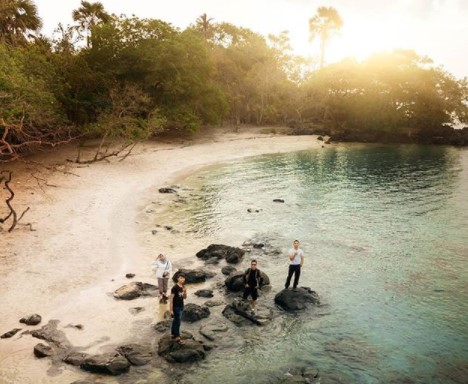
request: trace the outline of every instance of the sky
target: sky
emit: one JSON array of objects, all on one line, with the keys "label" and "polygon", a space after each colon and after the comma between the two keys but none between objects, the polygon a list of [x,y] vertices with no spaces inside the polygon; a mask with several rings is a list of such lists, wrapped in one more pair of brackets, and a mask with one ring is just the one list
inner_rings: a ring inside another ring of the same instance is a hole
[{"label": "sky", "polygon": [[[396,49],[413,49],[420,55],[430,57],[438,65],[458,78],[468,77],[468,0],[282,0],[104,0],[100,0],[107,12],[122,15],[160,19],[182,29],[195,22],[198,17],[204,13],[215,22],[227,22],[250,29],[263,35],[276,34],[288,30],[292,45],[296,53],[305,56],[318,55],[318,48],[309,42],[309,19],[314,16],[319,6],[333,6],[339,13],[344,21],[344,25],[340,34],[331,42],[326,54],[326,62],[330,63],[352,56],[360,60],[364,59],[374,52]],[[43,21],[43,33],[49,37],[60,22],[65,25],[72,23],[71,12],[80,6],[80,0],[33,0]]]}]

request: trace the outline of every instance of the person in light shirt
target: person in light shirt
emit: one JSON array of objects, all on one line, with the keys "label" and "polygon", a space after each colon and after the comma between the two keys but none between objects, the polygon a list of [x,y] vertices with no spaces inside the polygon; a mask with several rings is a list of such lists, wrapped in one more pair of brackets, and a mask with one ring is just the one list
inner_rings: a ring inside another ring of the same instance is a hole
[{"label": "person in light shirt", "polygon": [[304,251],[299,248],[300,243],[298,240],[294,240],[293,244],[293,248],[290,249],[288,253],[289,267],[287,279],[285,285],[285,289],[288,289],[290,285],[292,276],[294,275],[293,289],[296,289],[298,285],[301,272],[301,268],[304,262]]},{"label": "person in light shirt", "polygon": [[153,271],[155,271],[158,283],[158,287],[160,296],[160,303],[165,304],[167,303],[168,297],[167,293],[168,287],[168,283],[170,275],[172,271],[172,263],[168,260],[166,256],[162,254],[159,254],[156,259],[152,264]]}]

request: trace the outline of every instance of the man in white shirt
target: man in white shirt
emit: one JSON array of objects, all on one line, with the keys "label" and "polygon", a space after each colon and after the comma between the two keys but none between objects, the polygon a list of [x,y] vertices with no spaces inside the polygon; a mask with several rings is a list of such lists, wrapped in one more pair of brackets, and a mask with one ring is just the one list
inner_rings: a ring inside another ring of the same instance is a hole
[{"label": "man in white shirt", "polygon": [[293,289],[297,288],[301,271],[301,268],[304,262],[304,251],[299,248],[300,243],[298,240],[294,240],[293,244],[293,248],[290,249],[288,253],[289,263],[289,269],[287,279],[285,285],[285,289],[289,288],[292,276],[294,275]]}]

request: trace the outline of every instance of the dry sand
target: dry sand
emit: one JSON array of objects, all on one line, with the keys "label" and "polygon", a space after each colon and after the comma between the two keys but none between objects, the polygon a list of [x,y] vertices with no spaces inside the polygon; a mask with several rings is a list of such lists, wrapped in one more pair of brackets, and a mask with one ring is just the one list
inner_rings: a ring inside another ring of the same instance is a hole
[{"label": "dry sand", "polygon": [[[37,312],[43,319],[39,327],[52,319],[60,320],[59,326],[74,345],[84,346],[87,353],[102,352],[106,345],[115,345],[131,338],[135,328],[135,316],[130,313],[129,308],[141,305],[152,308],[144,314],[155,322],[161,318],[156,299],[141,299],[123,303],[112,298],[112,291],[129,282],[124,275],[129,272],[136,273],[135,281],[155,283],[149,266],[155,254],[162,252],[169,254],[176,267],[181,267],[181,261],[217,239],[205,239],[187,244],[183,241],[183,235],[177,235],[176,245],[165,236],[151,236],[148,223],[141,220],[151,200],[164,208],[166,196],[157,193],[158,188],[182,182],[185,176],[205,166],[260,154],[295,151],[321,146],[316,137],[272,135],[251,129],[235,133],[227,131],[196,136],[189,139],[169,142],[153,141],[139,145],[126,160],[95,163],[87,167],[67,166],[67,173],[46,171],[38,166],[17,166],[12,184],[17,195],[13,202],[18,211],[31,206],[23,221],[32,223],[35,232],[23,226],[7,234],[5,224],[0,234],[1,309],[0,335],[14,328],[31,328],[17,322],[22,317]],[[40,340],[18,334],[12,338],[0,340],[0,383],[58,383],[69,382],[85,377],[79,369],[68,367],[54,368],[48,359],[36,359],[31,351]],[[36,159],[42,163],[63,162],[64,158],[73,156],[69,148]],[[85,329],[66,328],[70,324],[81,324]]]}]

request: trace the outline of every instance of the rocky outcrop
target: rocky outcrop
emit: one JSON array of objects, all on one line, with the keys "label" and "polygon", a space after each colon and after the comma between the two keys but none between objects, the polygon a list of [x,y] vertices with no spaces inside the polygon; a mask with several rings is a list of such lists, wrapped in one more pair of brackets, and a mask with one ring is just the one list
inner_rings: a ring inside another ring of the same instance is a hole
[{"label": "rocky outcrop", "polygon": [[232,264],[236,264],[242,261],[245,251],[242,249],[225,245],[216,244],[212,244],[207,248],[202,250],[197,253],[196,256],[201,259],[206,261],[212,259],[219,259],[217,260],[225,259],[227,263]]},{"label": "rocky outcrop", "polygon": [[305,309],[310,304],[317,305],[315,304],[320,304],[320,298],[316,292],[307,287],[301,287],[296,289],[284,289],[278,293],[275,297],[275,303],[279,305],[282,308],[287,311],[296,311]]},{"label": "rocky outcrop", "polygon": [[118,299],[125,300],[132,300],[139,297],[156,297],[158,294],[158,287],[154,285],[140,282],[132,282],[128,284],[121,287],[114,292],[114,297]]},{"label": "rocky outcrop", "polygon": [[185,274],[186,279],[185,280],[188,284],[204,282],[209,278],[215,277],[215,273],[208,271],[200,269],[188,270],[190,269],[179,269],[175,274],[174,272],[173,278],[172,278],[174,282],[177,282],[178,275],[182,273]]},{"label": "rocky outcrop", "polygon": [[206,351],[203,343],[194,339],[190,333],[186,332],[182,332],[181,337],[185,342],[184,346],[180,344],[169,335],[165,335],[159,340],[158,347],[158,354],[171,363],[189,363],[199,361],[205,359],[206,355]]}]

